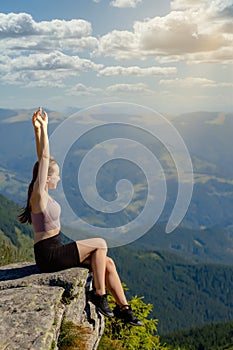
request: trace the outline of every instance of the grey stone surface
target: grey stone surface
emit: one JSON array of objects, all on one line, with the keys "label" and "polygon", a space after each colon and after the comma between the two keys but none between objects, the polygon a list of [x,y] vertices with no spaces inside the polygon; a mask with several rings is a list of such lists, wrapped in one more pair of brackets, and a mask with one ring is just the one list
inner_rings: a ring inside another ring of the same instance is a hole
[{"label": "grey stone surface", "polygon": [[91,277],[87,269],[81,268],[74,268],[61,271],[54,273],[40,273],[34,264],[28,263],[19,263],[0,267],[0,350],[11,350],[22,349],[43,350],[58,349],[57,344],[62,321],[67,322],[71,321],[74,325],[82,328],[82,344],[85,344],[85,350],[92,350],[97,349],[99,341],[104,329],[104,320],[103,316],[96,312],[94,305],[86,302],[86,292],[91,282]]}]

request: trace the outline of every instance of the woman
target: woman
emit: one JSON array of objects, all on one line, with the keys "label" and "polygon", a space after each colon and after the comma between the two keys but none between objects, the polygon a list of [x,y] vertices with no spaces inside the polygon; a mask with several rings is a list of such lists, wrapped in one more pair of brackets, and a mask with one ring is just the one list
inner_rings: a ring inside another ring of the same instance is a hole
[{"label": "woman", "polygon": [[[59,235],[60,227],[60,206],[49,194],[49,190],[56,189],[57,184],[60,179],[59,174],[59,167],[54,158],[50,157],[48,134],[47,130],[48,124],[48,117],[46,112],[42,113],[42,109],[40,108],[33,114],[32,121],[34,127],[38,160],[35,164],[33,170],[33,177],[28,189],[27,205],[19,217],[21,223],[28,223],[32,224],[34,231],[34,250],[36,263],[41,272],[52,272],[77,266],[88,267],[93,271],[94,285],[95,288],[88,293],[88,300],[92,302],[102,314],[108,317],[118,317],[131,324],[141,326],[143,323],[136,318],[127,302],[115,265],[112,259],[107,256],[107,246],[105,241],[101,238],[95,238],[77,241],[65,245],[61,243]],[[113,313],[107,301],[106,288],[110,291],[116,302],[116,306]]]}]

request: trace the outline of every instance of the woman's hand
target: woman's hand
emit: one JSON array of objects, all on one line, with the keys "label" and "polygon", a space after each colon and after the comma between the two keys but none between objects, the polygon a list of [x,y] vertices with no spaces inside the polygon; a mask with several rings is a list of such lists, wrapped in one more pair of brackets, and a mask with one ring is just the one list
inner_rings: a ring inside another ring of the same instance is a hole
[{"label": "woman's hand", "polygon": [[38,159],[38,161],[40,161],[42,156],[45,145],[46,144],[48,143],[47,127],[48,121],[48,117],[46,112],[45,111],[42,116],[42,108],[40,106],[39,109],[35,112],[34,113],[32,117],[32,123],[34,127],[35,136],[36,142],[36,147]]},{"label": "woman's hand", "polygon": [[40,108],[35,112],[33,114],[32,119],[32,123],[34,127],[34,128],[36,131],[40,129],[41,124],[40,123],[37,119],[37,115],[42,112],[41,108]]},{"label": "woman's hand", "polygon": [[38,112],[34,112],[32,119],[33,127],[34,125],[35,130],[37,130],[44,126],[47,126],[48,122],[48,116],[45,110],[42,116],[42,109],[41,107],[36,111]]}]

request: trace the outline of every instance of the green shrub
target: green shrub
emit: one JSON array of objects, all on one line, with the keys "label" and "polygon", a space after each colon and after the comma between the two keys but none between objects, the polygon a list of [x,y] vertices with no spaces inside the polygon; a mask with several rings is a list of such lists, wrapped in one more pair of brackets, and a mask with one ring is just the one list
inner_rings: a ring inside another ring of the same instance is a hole
[{"label": "green shrub", "polygon": [[[104,333],[99,344],[98,350],[120,350],[124,349],[135,350],[168,350],[168,348],[160,343],[160,339],[157,333],[157,325],[158,321],[155,319],[147,319],[148,316],[152,310],[153,306],[152,304],[145,304],[143,301],[143,297],[133,297],[129,302],[136,317],[142,321],[144,325],[139,327],[130,325],[125,323],[121,320],[114,318],[108,319],[106,318],[105,324],[105,328]],[[112,296],[109,296],[109,303],[112,308],[115,304]]]}]

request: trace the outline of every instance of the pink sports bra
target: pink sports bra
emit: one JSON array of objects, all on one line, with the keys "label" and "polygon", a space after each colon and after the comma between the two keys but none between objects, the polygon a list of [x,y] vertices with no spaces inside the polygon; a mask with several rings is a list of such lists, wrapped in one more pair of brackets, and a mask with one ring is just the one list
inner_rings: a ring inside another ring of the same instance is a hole
[{"label": "pink sports bra", "polygon": [[35,232],[47,232],[54,229],[59,228],[60,230],[60,216],[61,208],[59,204],[54,200],[50,197],[49,196],[46,209],[42,212],[38,213],[31,213],[32,226],[33,226]]}]

